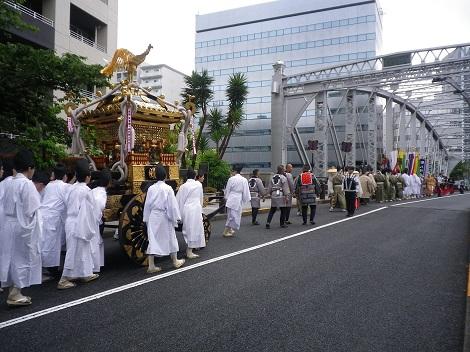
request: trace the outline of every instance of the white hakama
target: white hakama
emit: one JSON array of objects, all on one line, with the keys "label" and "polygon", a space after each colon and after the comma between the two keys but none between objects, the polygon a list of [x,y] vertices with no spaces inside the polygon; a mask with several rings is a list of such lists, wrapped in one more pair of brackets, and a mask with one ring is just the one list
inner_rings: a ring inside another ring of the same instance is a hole
[{"label": "white hakama", "polygon": [[91,195],[93,196],[94,204],[93,210],[91,212],[90,216],[93,216],[94,221],[93,225],[93,236],[91,240],[92,253],[93,259],[93,272],[100,272],[100,267],[104,266],[104,245],[102,237],[100,231],[100,226],[102,223],[102,218],[103,212],[105,208],[107,199],[106,189],[103,187],[98,187],[91,190]]},{"label": "white hakama", "polygon": [[183,224],[182,233],[189,248],[200,248],[205,247],[205,239],[202,213],[203,197],[203,190],[202,185],[200,182],[193,179],[188,179],[184,184],[180,186],[176,196]]},{"label": "white hakama", "polygon": [[65,242],[65,229],[66,207],[65,203],[68,192],[69,185],[60,180],[50,181],[45,188],[41,208],[41,212],[43,220],[43,231],[41,241],[41,249],[42,263],[43,267],[58,267],[60,264],[60,258],[62,246]]},{"label": "white hakama", "polygon": [[89,196],[90,190],[88,186],[84,183],[75,183],[71,188],[67,201],[67,216],[65,225],[66,239],[66,245],[67,249],[62,276],[69,278],[83,278],[93,275],[93,260],[91,246],[91,236],[89,231],[84,231],[91,227],[94,222],[93,217],[89,215],[89,209],[92,209],[94,204],[93,198]]},{"label": "white hakama", "polygon": [[4,208],[4,222],[0,237],[1,248],[0,255],[0,279],[2,287],[8,287],[13,286],[20,289],[26,287],[36,284],[41,284],[42,278],[41,255],[40,250],[41,222],[39,209],[40,207],[40,199],[39,194],[31,180],[27,179],[21,172],[11,179],[4,187],[2,199],[2,204]]},{"label": "white hakama", "polygon": [[237,230],[240,228],[241,217],[243,208],[243,204],[248,203],[251,199],[248,182],[244,177],[239,174],[237,174],[229,178],[224,192],[226,201],[227,213],[227,220],[225,226]]},{"label": "white hakama", "polygon": [[147,225],[147,231],[149,243],[146,253],[149,255],[166,256],[172,253],[177,253],[179,249],[178,242],[176,237],[175,228],[178,222],[181,218],[178,206],[173,189],[162,181],[158,181],[157,183],[149,187],[147,193],[144,207],[143,220]]}]

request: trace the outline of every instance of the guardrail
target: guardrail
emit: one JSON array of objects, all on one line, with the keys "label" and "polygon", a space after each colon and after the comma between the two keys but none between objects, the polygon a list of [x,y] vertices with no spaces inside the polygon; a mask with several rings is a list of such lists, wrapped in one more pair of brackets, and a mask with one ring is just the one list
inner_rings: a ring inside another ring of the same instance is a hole
[{"label": "guardrail", "polygon": [[52,27],[54,27],[54,21],[34,11],[29,8],[10,0],[5,0],[5,4],[6,4],[22,13],[23,13],[32,17]]},{"label": "guardrail", "polygon": [[70,35],[71,37],[80,41],[84,43],[101,51],[106,53],[106,48],[100,44],[89,39],[85,37],[80,34],[75,32],[72,30],[70,30]]}]

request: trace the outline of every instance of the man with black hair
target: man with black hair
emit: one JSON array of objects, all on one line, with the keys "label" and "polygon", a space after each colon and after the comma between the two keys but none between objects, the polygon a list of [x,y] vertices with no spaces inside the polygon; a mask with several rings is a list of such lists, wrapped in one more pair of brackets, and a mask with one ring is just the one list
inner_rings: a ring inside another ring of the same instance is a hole
[{"label": "man with black hair", "polygon": [[33,176],[32,181],[34,184],[37,190],[40,195],[41,201],[44,195],[44,190],[50,180],[50,177],[46,171],[42,170],[36,170]]},{"label": "man with black hair", "polygon": [[40,198],[31,180],[35,170],[35,166],[32,152],[25,150],[21,150],[14,156],[14,167],[17,173],[11,180],[3,192],[2,203],[4,211],[5,223],[0,234],[0,279],[2,287],[9,287],[9,292],[6,304],[13,306],[31,305],[31,298],[22,295],[21,289],[32,285],[41,283],[41,257],[39,249],[40,229]]},{"label": "man with black hair", "polygon": [[247,179],[240,175],[243,166],[237,164],[232,166],[232,175],[227,182],[224,194],[226,202],[227,214],[227,218],[223,235],[225,237],[233,237],[235,230],[239,230],[240,227],[243,205],[251,200],[249,188]]},{"label": "man with black hair", "polygon": [[99,274],[93,274],[93,263],[89,233],[83,232],[81,226],[85,224],[80,223],[79,217],[81,208],[84,204],[90,191],[88,184],[91,178],[89,164],[86,159],[79,159],[76,164],[76,176],[77,182],[72,185],[66,200],[67,215],[65,224],[66,240],[66,254],[62,276],[58,284],[57,288],[62,290],[72,288],[77,285],[70,280],[80,278],[82,282],[89,282],[98,278]]},{"label": "man with black hair", "polygon": [[289,188],[290,195],[286,197],[287,202],[286,205],[285,220],[285,224],[290,225],[291,223],[289,219],[290,219],[290,213],[292,208],[292,204],[293,196],[295,192],[295,188],[294,179],[292,174],[293,166],[292,164],[287,164],[286,163],[284,176],[286,177]]},{"label": "man with black hair", "polygon": [[357,193],[359,190],[359,181],[358,177],[354,175],[354,167],[350,166],[347,169],[347,173],[343,181],[343,186],[346,200],[347,216],[350,217],[354,215],[356,204],[355,205]]},{"label": "man with black hair", "polygon": [[175,228],[181,220],[181,217],[177,201],[172,188],[164,182],[166,178],[166,172],[163,166],[159,165],[156,168],[156,176],[157,182],[148,188],[143,213],[143,220],[146,224],[149,243],[147,250],[149,264],[147,273],[155,273],[161,271],[161,267],[156,267],[154,261],[154,256],[165,256],[170,255],[174,268],[179,268],[185,263],[184,259],[178,260],[177,253],[179,249]]},{"label": "man with black hair", "polygon": [[310,208],[310,224],[315,226],[316,202],[316,198],[320,191],[320,185],[318,181],[311,171],[309,165],[303,165],[303,171],[297,179],[296,190],[297,188],[302,207],[302,211],[303,225],[307,225],[307,218],[308,208]]},{"label": "man with black hair", "polygon": [[202,248],[206,246],[205,239],[202,213],[203,199],[203,188],[201,182],[195,181],[196,173],[193,169],[189,168],[187,172],[187,181],[179,187],[176,197],[183,223],[182,232],[187,245],[186,256],[190,259],[196,258],[199,256],[193,253],[193,249],[198,248]]},{"label": "man with black hair", "polygon": [[54,268],[60,266],[60,261],[61,249],[65,242],[65,229],[66,207],[66,196],[71,185],[65,183],[66,177],[66,170],[64,164],[57,164],[53,170],[52,179],[45,188],[41,208],[43,223],[43,235],[41,241],[41,248],[42,264],[44,268]]},{"label": "man with black hair", "polygon": [[252,225],[259,225],[259,222],[257,221],[257,217],[260,206],[260,200],[262,197],[264,202],[264,198],[266,191],[262,181],[259,177],[259,169],[254,169],[251,177],[248,182],[250,193],[251,198],[252,216]]},{"label": "man with black hair", "polygon": [[287,179],[284,175],[284,166],[280,164],[277,168],[277,173],[273,175],[269,183],[267,188],[267,192],[271,197],[271,207],[267,219],[266,228],[269,229],[272,218],[277,209],[280,208],[280,226],[285,229],[287,226],[285,223],[286,216],[286,212],[287,198],[290,194],[290,190]]}]

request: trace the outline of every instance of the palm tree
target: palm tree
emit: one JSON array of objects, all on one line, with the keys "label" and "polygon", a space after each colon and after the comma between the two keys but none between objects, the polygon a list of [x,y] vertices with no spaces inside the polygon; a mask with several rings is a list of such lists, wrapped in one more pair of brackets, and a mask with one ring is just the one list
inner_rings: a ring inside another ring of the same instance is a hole
[{"label": "palm tree", "polygon": [[229,108],[226,121],[228,130],[221,143],[219,154],[219,158],[222,159],[228,146],[231,137],[235,129],[239,127],[242,124],[244,111],[243,106],[246,100],[248,94],[247,77],[242,73],[235,73],[229,77],[228,84],[226,92],[226,96],[229,102]]},{"label": "palm tree", "polygon": [[221,110],[216,108],[212,108],[209,113],[208,120],[209,135],[212,140],[216,145],[216,151],[218,155],[219,149],[220,141],[226,136],[227,132],[226,122],[224,118]]},{"label": "palm tree", "polygon": [[[214,78],[209,76],[207,70],[204,70],[200,73],[193,71],[191,75],[184,78],[186,86],[183,90],[183,96],[186,101],[189,94],[190,95],[194,96],[194,102],[196,106],[196,110],[201,112],[202,115],[199,120],[199,132],[196,139],[196,149],[198,151],[201,143],[202,133],[207,120],[207,115],[208,103],[213,99],[213,93],[211,86],[214,81]],[[196,155],[193,155],[192,160],[192,167],[194,167],[196,162]]]}]

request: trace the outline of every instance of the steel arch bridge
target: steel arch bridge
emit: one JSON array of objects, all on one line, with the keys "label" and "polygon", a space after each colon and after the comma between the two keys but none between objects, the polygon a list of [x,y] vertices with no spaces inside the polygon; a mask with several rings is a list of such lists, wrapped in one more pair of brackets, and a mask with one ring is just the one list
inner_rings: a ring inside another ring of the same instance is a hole
[{"label": "steel arch bridge", "polygon": [[[375,169],[382,156],[398,150],[406,152],[418,152],[426,161],[428,171],[434,173],[450,171],[460,160],[470,160],[470,43],[391,54],[346,64],[288,76],[284,75],[284,65],[281,61],[273,65],[274,73],[272,81],[271,100],[272,165],[286,164],[287,160],[287,146],[291,138],[303,163],[310,164],[310,158],[296,124],[309,108],[314,111],[314,147],[312,152],[315,172],[324,177],[329,164],[355,165],[359,163],[370,165]],[[342,142],[349,143],[350,151],[342,154],[340,146]]]}]

